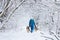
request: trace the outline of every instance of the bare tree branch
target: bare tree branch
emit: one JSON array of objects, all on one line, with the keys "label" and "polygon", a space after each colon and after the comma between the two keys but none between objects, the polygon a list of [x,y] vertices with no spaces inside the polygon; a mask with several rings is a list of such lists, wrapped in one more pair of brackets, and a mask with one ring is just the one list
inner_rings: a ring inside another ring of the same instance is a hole
[{"label": "bare tree branch", "polygon": [[13,9],[13,10],[9,15],[5,21],[4,19],[4,23],[3,21],[1,28],[2,27],[4,26],[7,21],[8,23],[8,21],[13,14],[14,14],[15,10],[16,10],[26,1],[24,0],[18,5],[18,6]]}]

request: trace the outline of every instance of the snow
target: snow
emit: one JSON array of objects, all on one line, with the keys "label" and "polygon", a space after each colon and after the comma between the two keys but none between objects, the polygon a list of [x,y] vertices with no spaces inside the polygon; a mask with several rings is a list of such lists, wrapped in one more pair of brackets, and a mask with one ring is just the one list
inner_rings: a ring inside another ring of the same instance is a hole
[{"label": "snow", "polygon": [[[11,26],[16,26],[16,29],[13,29],[9,31],[7,29],[6,32],[2,32],[2,33],[0,33],[0,40],[44,40],[43,37],[40,36],[40,31],[35,32],[35,31],[33,33],[30,33],[30,32],[29,33],[26,31],[26,28],[28,26],[28,22],[29,22],[30,16],[28,14],[24,14],[23,10],[22,12],[20,12],[20,9],[18,9],[15,13],[10,19],[8,23],[5,24],[9,24],[7,26],[11,27]],[[20,13],[22,13],[21,15]],[[17,12],[17,11],[19,11]],[[20,12],[20,13],[19,12]],[[18,20],[17,20],[18,19]],[[10,25],[10,26],[9,26]]]},{"label": "snow", "polygon": [[38,39],[43,40],[42,36],[41,38],[40,36],[40,32],[28,33],[25,31],[27,30],[23,31],[13,32],[14,31],[4,33],[0,33],[0,39],[3,40],[40,40]]},{"label": "snow", "polygon": [[[58,22],[57,20],[58,20],[58,16],[59,14],[58,13],[59,13],[58,11],[55,10],[58,10],[60,8],[58,7],[54,4],[54,0],[48,0],[47,2],[46,0],[42,0],[42,1],[41,0],[37,0],[36,4],[33,0],[26,0],[27,1],[22,4],[14,13],[6,24],[5,26],[6,26],[6,30],[3,31],[3,32],[0,33],[0,40],[58,40],[58,39],[56,39],[56,37],[54,35],[56,35],[55,31],[56,32],[56,25],[60,26],[60,24],[56,22]],[[35,17],[37,19],[39,15],[39,20],[38,21],[34,20],[40,24],[38,24],[38,28],[39,30],[36,32],[35,30],[33,33],[30,32],[29,33],[26,31],[26,28],[28,26],[29,20],[30,18],[34,18]],[[17,1],[18,3],[17,4],[14,3],[15,5],[13,5],[13,7],[9,8],[9,10],[13,8],[18,4],[20,3],[18,2],[19,0]],[[51,33],[51,34],[49,33],[49,28],[50,28],[50,31],[54,32],[54,33]],[[54,23],[51,21],[52,20],[51,17],[53,17]],[[52,13],[56,13],[53,16]],[[0,11],[1,11],[1,8],[0,8]],[[1,22],[0,25],[1,25]],[[60,28],[60,27],[57,27]],[[54,24],[52,25],[52,24]],[[14,0],[13,0],[14,1]],[[41,2],[40,1],[41,1]],[[51,5],[52,4],[52,5]],[[52,34],[52,35],[51,35]]]}]

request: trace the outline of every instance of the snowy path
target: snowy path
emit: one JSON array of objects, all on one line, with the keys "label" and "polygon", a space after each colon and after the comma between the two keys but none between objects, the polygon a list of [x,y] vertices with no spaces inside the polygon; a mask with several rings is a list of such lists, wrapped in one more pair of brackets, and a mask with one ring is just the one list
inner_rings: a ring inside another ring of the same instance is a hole
[{"label": "snowy path", "polygon": [[10,32],[0,33],[0,40],[45,40],[40,36],[40,32],[27,33],[25,29],[24,31],[18,31],[14,32],[12,31]]}]

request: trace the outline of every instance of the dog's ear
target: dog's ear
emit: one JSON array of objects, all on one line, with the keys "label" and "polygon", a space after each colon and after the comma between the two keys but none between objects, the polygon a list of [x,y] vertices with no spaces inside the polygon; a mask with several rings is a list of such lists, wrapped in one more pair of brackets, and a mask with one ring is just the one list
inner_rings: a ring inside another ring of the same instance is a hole
[{"label": "dog's ear", "polygon": [[29,29],[28,25],[26,28]]}]

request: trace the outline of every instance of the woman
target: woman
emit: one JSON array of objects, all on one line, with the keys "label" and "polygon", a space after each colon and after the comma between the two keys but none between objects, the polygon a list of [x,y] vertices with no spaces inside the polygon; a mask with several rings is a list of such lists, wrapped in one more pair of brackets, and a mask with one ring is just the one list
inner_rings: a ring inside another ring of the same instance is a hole
[{"label": "woman", "polygon": [[[27,27],[27,30],[28,32],[30,31],[32,33],[34,31],[34,29],[37,30],[37,28],[35,24],[35,22],[34,19],[31,19],[29,20],[29,26]],[[31,30],[30,30],[31,29]]]}]

